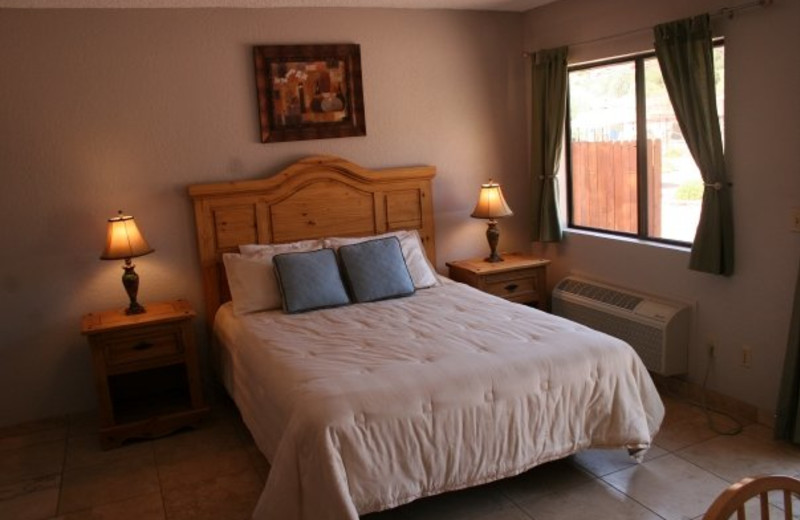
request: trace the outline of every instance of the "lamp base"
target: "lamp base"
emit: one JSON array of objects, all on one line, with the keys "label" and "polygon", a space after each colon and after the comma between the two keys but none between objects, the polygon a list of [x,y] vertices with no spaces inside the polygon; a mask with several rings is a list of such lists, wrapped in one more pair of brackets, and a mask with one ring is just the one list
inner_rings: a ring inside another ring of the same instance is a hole
[{"label": "lamp base", "polygon": [[486,234],[490,249],[490,255],[484,260],[491,263],[505,261],[497,252],[497,246],[499,242],[499,231],[497,228],[497,221],[493,219],[488,221],[488,226]]},{"label": "lamp base", "polygon": [[135,302],[130,304],[128,308],[125,309],[125,315],[132,315],[139,314],[147,312],[146,311],[145,307],[138,303],[139,302]]},{"label": "lamp base", "polygon": [[484,261],[491,263],[502,262],[506,260],[499,255],[500,254],[494,253],[494,255],[490,255],[490,256],[485,258]]},{"label": "lamp base", "polygon": [[126,259],[123,266],[124,272],[122,277],[122,281],[130,301],[129,307],[125,310],[125,314],[129,315],[145,313],[146,309],[142,305],[137,302],[137,298],[139,282],[138,274],[134,271],[135,265],[131,263],[130,259]]}]

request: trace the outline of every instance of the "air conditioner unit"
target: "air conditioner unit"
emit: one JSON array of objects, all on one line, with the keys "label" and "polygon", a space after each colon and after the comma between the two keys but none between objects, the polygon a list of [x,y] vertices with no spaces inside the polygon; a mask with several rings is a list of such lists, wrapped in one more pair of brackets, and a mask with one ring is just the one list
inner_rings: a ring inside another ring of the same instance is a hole
[{"label": "air conditioner unit", "polygon": [[574,276],[568,276],[559,282],[553,291],[552,300],[553,313],[618,338],[630,344],[638,354],[649,371],[664,375],[672,375],[686,373],[688,369],[688,352],[691,312],[690,306],[646,295],[625,289]]}]

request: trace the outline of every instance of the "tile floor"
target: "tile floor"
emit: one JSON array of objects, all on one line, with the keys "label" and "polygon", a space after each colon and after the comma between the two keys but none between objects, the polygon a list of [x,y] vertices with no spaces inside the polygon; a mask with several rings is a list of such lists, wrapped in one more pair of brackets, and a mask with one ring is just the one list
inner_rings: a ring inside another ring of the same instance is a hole
[{"label": "tile floor", "polygon": [[[95,432],[97,421],[92,413],[57,418],[0,429],[0,519],[127,520],[236,520],[249,518],[269,470],[228,399],[219,392],[212,397],[213,414],[198,430],[189,430],[156,440],[136,442],[106,452],[100,449]],[[530,470],[524,475],[476,488],[425,499],[393,510],[365,516],[363,520],[490,520],[619,519],[646,520],[699,518],[716,496],[730,483],[757,473],[785,473],[800,476],[800,448],[771,440],[771,430],[751,423],[737,436],[723,436],[712,432],[701,409],[666,396],[667,416],[663,427],[641,465],[633,462],[623,450],[593,450]]]}]

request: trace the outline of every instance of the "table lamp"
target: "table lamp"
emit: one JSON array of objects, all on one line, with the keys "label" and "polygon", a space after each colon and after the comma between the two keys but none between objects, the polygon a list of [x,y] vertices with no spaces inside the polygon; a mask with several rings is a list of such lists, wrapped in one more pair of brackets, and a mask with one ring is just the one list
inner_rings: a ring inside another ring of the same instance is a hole
[{"label": "table lamp", "polygon": [[499,262],[504,260],[496,251],[499,240],[499,233],[496,219],[513,215],[513,211],[509,207],[504,199],[500,185],[493,182],[491,178],[487,184],[482,184],[479,195],[479,199],[471,215],[472,218],[488,219],[488,228],[486,234],[490,249],[490,256],[485,259],[488,262]]},{"label": "table lamp", "polygon": [[148,244],[139,230],[132,216],[127,216],[120,210],[118,216],[108,219],[108,225],[106,245],[100,258],[104,260],[115,260],[124,259],[122,282],[130,300],[130,305],[125,311],[126,315],[145,313],[145,308],[136,301],[140,279],[134,269],[135,265],[131,262],[131,258],[142,256],[154,251]]}]

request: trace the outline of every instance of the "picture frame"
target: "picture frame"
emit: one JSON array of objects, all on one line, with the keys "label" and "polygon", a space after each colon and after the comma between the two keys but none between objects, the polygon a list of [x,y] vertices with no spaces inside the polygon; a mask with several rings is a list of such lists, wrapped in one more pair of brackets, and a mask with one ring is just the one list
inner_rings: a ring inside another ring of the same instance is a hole
[{"label": "picture frame", "polygon": [[261,138],[262,143],[358,136],[366,135],[366,130],[360,55],[360,46],[356,44],[332,44],[310,45],[263,45],[254,47],[255,70]]}]

